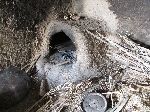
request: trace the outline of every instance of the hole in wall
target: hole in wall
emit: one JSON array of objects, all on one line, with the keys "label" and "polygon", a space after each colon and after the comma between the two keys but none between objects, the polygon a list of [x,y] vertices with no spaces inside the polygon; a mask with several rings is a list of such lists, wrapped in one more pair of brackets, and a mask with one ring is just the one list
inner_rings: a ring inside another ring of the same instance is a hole
[{"label": "hole in wall", "polygon": [[53,62],[53,64],[58,64],[65,63],[66,61],[67,65],[69,62],[69,64],[75,62],[76,60],[76,49],[75,45],[72,40],[71,40],[69,36],[67,36],[63,31],[59,31],[61,32],[58,32],[52,35],[50,38],[49,43],[50,41],[49,50],[49,55],[48,60],[51,62]]},{"label": "hole in wall", "polygon": [[70,50],[75,51],[76,49],[74,44],[70,38],[62,31],[61,32],[55,33],[55,34],[51,36],[50,41],[50,53],[53,54],[59,50]]},{"label": "hole in wall", "polygon": [[57,86],[61,84],[63,84],[67,82],[74,82],[83,79],[87,77],[90,77],[89,74],[85,73],[85,69],[86,69],[86,71],[89,66],[89,58],[86,44],[86,39],[80,30],[67,24],[58,23],[56,22],[55,24],[53,23],[50,24],[46,31],[46,33],[41,44],[42,45],[39,54],[40,52],[41,57],[38,60],[36,64],[37,76],[40,78],[38,79],[42,79],[46,78],[48,81],[48,83],[49,87],[53,86],[51,87]]},{"label": "hole in wall", "polygon": [[[72,40],[71,41],[71,37],[68,36],[62,31],[58,32],[57,32],[50,37],[49,40],[49,52],[42,60],[44,61],[41,63],[39,63],[41,67],[39,73],[44,74],[44,78],[45,76],[48,80],[49,84],[54,86],[60,83],[64,83],[67,80],[69,80],[70,75],[72,68],[75,64],[77,62],[76,47]],[[64,75],[65,73],[65,77]]]}]

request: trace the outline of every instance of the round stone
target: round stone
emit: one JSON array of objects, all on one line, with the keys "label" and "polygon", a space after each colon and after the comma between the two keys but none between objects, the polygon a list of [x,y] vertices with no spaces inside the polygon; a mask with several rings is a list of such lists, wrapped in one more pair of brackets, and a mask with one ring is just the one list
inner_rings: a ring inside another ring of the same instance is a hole
[{"label": "round stone", "polygon": [[9,108],[9,107],[14,105],[16,104],[24,98],[27,94],[29,90],[30,86],[30,79],[25,72],[14,67],[10,67],[4,70],[0,71],[0,109]]},{"label": "round stone", "polygon": [[83,101],[83,108],[85,111],[86,112],[105,112],[107,107],[107,103],[106,99],[102,94],[96,93],[90,93],[86,96],[85,97]]}]

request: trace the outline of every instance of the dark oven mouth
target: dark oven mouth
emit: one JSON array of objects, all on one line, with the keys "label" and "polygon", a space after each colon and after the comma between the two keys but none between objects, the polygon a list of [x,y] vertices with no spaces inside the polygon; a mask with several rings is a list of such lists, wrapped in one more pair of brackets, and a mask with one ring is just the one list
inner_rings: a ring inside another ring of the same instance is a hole
[{"label": "dark oven mouth", "polygon": [[71,64],[75,62],[76,62],[76,49],[75,45],[69,36],[66,35],[65,32],[61,31],[59,32],[58,32],[52,35],[49,40],[49,54],[47,58],[49,62],[49,63],[54,64],[63,64],[61,65]]}]

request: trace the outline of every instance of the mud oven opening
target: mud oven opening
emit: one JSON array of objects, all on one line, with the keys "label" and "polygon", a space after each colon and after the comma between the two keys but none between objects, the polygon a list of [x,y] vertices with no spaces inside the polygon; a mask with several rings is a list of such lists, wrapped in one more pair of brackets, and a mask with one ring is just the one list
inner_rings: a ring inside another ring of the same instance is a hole
[{"label": "mud oven opening", "polygon": [[76,61],[77,57],[76,56],[76,48],[74,44],[70,38],[62,31],[56,33],[51,36],[49,41],[50,43],[49,48],[49,52],[45,59],[47,63],[45,65],[45,71],[44,69],[45,74],[49,81],[53,85],[54,85],[60,82],[60,83],[64,83],[65,79],[66,81],[70,78],[66,76],[70,71],[71,70],[73,65]]},{"label": "mud oven opening", "polygon": [[48,28],[46,32],[47,32],[45,37],[43,37],[43,42],[41,48],[40,54],[41,56],[39,60],[38,60],[36,64],[36,68],[38,73],[38,77],[42,79],[45,78],[48,80],[48,84],[53,86],[57,86],[58,85],[63,84],[66,82],[76,82],[74,81],[85,79],[85,77],[88,77],[88,73],[84,74],[86,68],[87,70],[89,61],[86,44],[85,43],[86,39],[78,29],[69,25],[65,23],[55,22],[52,23],[50,23]]},{"label": "mud oven opening", "polygon": [[71,64],[76,61],[76,48],[74,44],[70,38],[62,31],[61,32],[55,33],[55,34],[51,36],[50,41],[49,55],[48,59],[51,61],[49,62],[53,64],[57,65],[55,64],[64,65]]},{"label": "mud oven opening", "polygon": [[[40,58],[38,60],[36,64],[36,68],[38,73],[38,77],[42,79],[47,79],[49,87],[50,90],[52,85],[52,87],[55,87],[61,85],[62,85],[67,82],[73,82],[84,81],[82,80],[94,77],[93,78],[97,76],[101,76],[101,72],[97,71],[97,69],[90,67],[91,65],[91,60],[90,55],[88,52],[88,41],[87,39],[81,31],[77,28],[67,24],[67,23],[58,22],[54,22],[49,24],[45,34],[42,39],[43,39],[42,45],[39,53],[37,54],[40,54]],[[101,95],[103,90],[105,90],[104,94],[105,93],[109,91],[109,86],[106,82],[103,86],[102,81],[95,81],[98,83],[98,87],[90,88],[87,92],[83,93],[85,96],[81,102],[82,103],[79,102],[82,108],[87,112],[92,108],[96,108],[94,109],[99,110],[102,112],[113,105],[110,101],[110,95],[104,97]],[[103,83],[107,81],[105,81],[104,79]],[[97,107],[101,107],[102,108],[97,108]],[[91,98],[92,96],[92,100],[91,102]]]}]

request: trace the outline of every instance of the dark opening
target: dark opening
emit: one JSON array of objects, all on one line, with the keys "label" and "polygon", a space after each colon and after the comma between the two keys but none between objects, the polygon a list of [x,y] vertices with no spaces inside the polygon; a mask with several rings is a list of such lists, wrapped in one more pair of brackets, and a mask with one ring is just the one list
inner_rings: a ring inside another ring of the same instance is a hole
[{"label": "dark opening", "polygon": [[50,54],[52,54],[58,51],[59,50],[70,50],[75,51],[75,46],[71,39],[62,31],[60,32],[59,32],[51,36],[50,41]]}]

